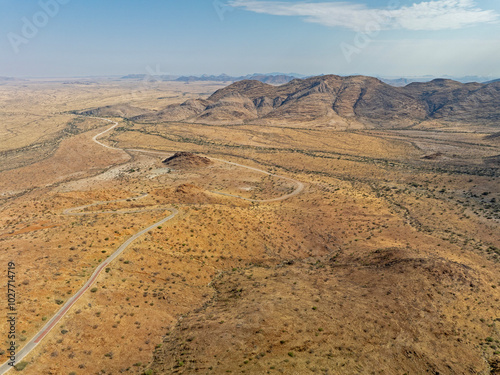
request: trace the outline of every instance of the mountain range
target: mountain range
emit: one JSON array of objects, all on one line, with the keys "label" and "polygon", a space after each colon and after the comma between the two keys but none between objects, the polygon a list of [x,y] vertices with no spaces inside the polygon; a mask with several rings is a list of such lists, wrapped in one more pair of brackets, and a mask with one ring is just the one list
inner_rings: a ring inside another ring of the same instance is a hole
[{"label": "mountain range", "polygon": [[[263,74],[259,73],[249,74],[242,76],[231,76],[226,74],[214,75],[207,75],[209,74],[183,76],[167,74],[163,75],[131,74],[121,77],[122,80],[135,80],[158,81],[173,81],[190,83],[191,82],[205,81],[220,82],[235,82],[243,80],[258,80],[262,82],[277,85],[286,83],[296,78],[303,79],[313,77],[296,73],[288,73],[272,72],[274,73]],[[438,77],[427,75],[425,76],[399,77],[377,77],[382,81],[393,86],[401,87],[416,82],[429,82]],[[482,83],[491,83],[497,81],[490,78],[478,76],[467,76],[459,77],[446,76],[438,78],[443,78],[457,81],[463,83],[477,82]],[[320,74],[319,76],[323,76],[326,74]]]},{"label": "mountain range", "polygon": [[124,105],[99,108],[84,112],[85,114],[126,117],[138,122],[159,122],[178,121],[220,124],[252,123],[257,124],[291,124],[332,126],[342,129],[365,128],[384,128],[407,127],[429,120],[480,125],[497,126],[500,122],[500,81],[487,84],[475,83],[466,84],[446,79],[436,79],[430,82],[412,83],[403,87],[395,87],[387,84],[376,78],[364,76],[354,76],[344,77],[333,75],[327,75],[302,79],[296,79],[279,86],[267,84],[256,80],[245,80],[239,81],[217,91],[205,99],[191,99],[181,104],[170,105],[160,111],[149,111]]},{"label": "mountain range", "polygon": [[217,75],[208,75],[206,74],[199,76],[192,75],[188,76],[162,75],[153,76],[144,74],[132,74],[122,77],[121,79],[139,80],[168,81],[186,82],[186,83],[202,81],[221,82],[234,82],[244,80],[258,80],[258,81],[270,84],[283,84],[300,77],[300,75],[279,73],[263,74],[256,73],[243,76],[230,76],[225,74]]}]

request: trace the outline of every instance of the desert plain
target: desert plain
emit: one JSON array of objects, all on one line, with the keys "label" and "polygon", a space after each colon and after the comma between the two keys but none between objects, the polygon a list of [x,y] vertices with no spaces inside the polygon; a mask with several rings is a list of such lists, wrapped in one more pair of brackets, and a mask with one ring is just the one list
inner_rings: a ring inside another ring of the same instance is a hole
[{"label": "desert plain", "polygon": [[[142,235],[114,260],[39,344],[9,373],[38,374],[413,374],[500,374],[500,183],[500,121],[472,121],[453,108],[441,116],[414,117],[412,104],[405,107],[409,116],[371,121],[350,111],[349,97],[341,99],[332,113],[321,117],[310,116],[320,110],[333,83],[314,84],[306,94],[283,96],[283,101],[298,101],[275,116],[266,111],[277,102],[255,99],[260,89],[263,96],[275,87],[235,83],[235,93],[225,94],[227,84],[219,82],[153,82],[108,79],[2,81],[0,88],[0,265],[5,275],[9,261],[16,264],[17,347],[21,349],[121,244],[136,233],[178,210],[176,217]],[[7,319],[0,319],[0,362],[7,361]],[[3,289],[0,296],[1,310],[8,308]],[[363,84],[354,78],[349,87]]]}]

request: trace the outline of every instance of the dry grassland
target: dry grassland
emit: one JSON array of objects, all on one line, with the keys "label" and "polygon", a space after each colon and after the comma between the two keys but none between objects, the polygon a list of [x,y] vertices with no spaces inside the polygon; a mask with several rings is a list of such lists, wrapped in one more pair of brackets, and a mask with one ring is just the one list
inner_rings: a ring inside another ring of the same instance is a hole
[{"label": "dry grassland", "polygon": [[[4,155],[0,179],[0,264],[16,261],[20,344],[30,339],[73,293],[83,285],[96,267],[131,235],[167,216],[169,206],[180,211],[178,216],[135,241],[97,280],[92,290],[84,294],[49,335],[26,358],[25,374],[220,374],[224,373],[271,374],[481,374],[494,373],[500,357],[499,313],[500,309],[499,165],[484,160],[499,153],[499,144],[481,134],[358,130],[354,132],[255,126],[213,126],[181,123],[143,124],[117,119],[119,126],[99,141],[128,151],[106,149],[92,142],[92,137],[110,125],[102,120],[74,116],[67,112],[120,103],[157,109],[216,89],[218,85],[187,85],[159,83],[151,88],[140,83],[108,82],[85,84],[54,82],[29,82],[20,86],[0,86],[0,115],[9,119],[0,130],[11,137],[0,142]],[[188,151],[249,166],[304,182],[303,193],[281,202],[258,203],[218,194],[225,193],[258,200],[275,198],[290,193],[296,186],[290,181],[218,161],[199,168],[170,168],[161,161],[177,151]],[[90,206],[81,216],[63,214],[68,209],[98,202],[137,197],[146,192],[146,198]],[[22,149],[45,142],[53,142],[39,153]],[[431,152],[443,154],[435,159],[422,159]],[[0,353],[6,348],[6,337],[1,336]],[[0,321],[0,333],[8,330],[5,320]],[[127,214],[130,209],[157,209]],[[137,149],[160,151],[148,154]]]}]

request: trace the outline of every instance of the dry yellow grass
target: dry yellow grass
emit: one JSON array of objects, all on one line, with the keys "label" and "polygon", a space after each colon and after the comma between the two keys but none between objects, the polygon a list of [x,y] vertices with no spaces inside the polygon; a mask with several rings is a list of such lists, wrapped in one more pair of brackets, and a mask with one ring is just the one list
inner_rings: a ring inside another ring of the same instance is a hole
[{"label": "dry yellow grass", "polygon": [[[181,213],[173,220],[140,238],[97,279],[95,292],[85,294],[58,325],[25,360],[29,362],[23,374],[51,374],[142,373],[150,367],[160,373],[310,373],[420,373],[431,370],[443,373],[487,373],[497,358],[499,306],[498,167],[480,163],[480,158],[495,153],[499,146],[474,134],[448,135],[440,135],[441,151],[450,159],[425,161],[426,147],[415,146],[414,140],[436,148],[436,140],[411,133],[370,131],[353,133],[255,126],[211,126],[172,123],[153,125],[120,123],[120,128],[100,139],[121,148],[196,152],[262,169],[306,183],[304,193],[279,203],[254,203],[213,193],[223,192],[260,200],[281,196],[294,188],[291,182],[219,162],[204,168],[168,170],[161,154],[115,151],[98,146],[90,139],[108,124],[92,118],[75,124],[79,132],[54,139],[55,149],[38,162],[34,153],[15,169],[0,173],[0,217],[1,265],[13,259],[18,265],[19,334],[27,341],[75,290],[82,286],[97,265],[131,235],[160,219],[164,213],[155,211],[130,214],[101,214],[97,211],[175,205]],[[75,111],[124,101],[140,84],[110,82],[92,85],[65,85],[53,83],[30,83],[20,91],[20,102],[40,96],[40,102],[29,110],[34,112],[52,95],[56,98],[43,114],[55,122],[42,122],[50,135],[66,127],[72,116],[60,113],[65,106]],[[162,86],[129,101],[134,105],[158,109],[167,102],[198,96],[215,86]],[[93,206],[85,217],[63,215],[65,209],[92,203],[138,196],[149,192],[145,199]],[[22,124],[24,114],[3,99],[2,106],[11,108],[12,124]],[[42,132],[30,139],[19,133],[14,148],[38,142]],[[450,145],[466,150],[455,157],[446,150]],[[0,321],[0,332],[6,332],[6,322]],[[4,349],[5,337],[0,337],[0,350]],[[186,87],[187,95],[177,92]]]}]

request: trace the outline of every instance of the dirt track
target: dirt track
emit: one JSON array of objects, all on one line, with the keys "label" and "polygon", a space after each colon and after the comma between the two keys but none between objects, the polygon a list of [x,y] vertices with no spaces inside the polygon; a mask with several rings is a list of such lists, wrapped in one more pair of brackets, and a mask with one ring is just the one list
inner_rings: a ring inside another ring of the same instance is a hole
[{"label": "dirt track", "polygon": [[[64,210],[62,214],[67,215],[81,216],[91,214],[114,214],[118,213],[122,214],[149,211],[163,211],[167,210],[172,213],[166,217],[134,234],[121,245],[118,248],[115,252],[100,264],[92,274],[87,282],[71,297],[67,301],[61,308],[39,331],[21,350],[16,353],[16,363],[18,363],[36,347],[41,341],[57,324],[65,315],[69,310],[92,285],[104,269],[125,250],[139,237],[151,230],[175,217],[180,212],[174,208],[144,208],[131,210],[115,211],[74,212],[90,207],[129,200],[136,200],[144,198],[148,195],[146,193],[136,197],[110,201],[101,201],[82,206],[71,208]],[[298,186],[293,192],[276,198],[262,200],[250,199],[230,194],[217,192],[217,194],[243,199],[248,201],[265,203],[285,200],[302,192],[304,188],[304,184],[299,181],[267,172],[267,171],[220,159],[212,158],[214,160],[221,162],[255,171],[294,182]],[[99,141],[98,138],[114,129],[119,123],[105,118],[99,118],[105,121],[113,123],[112,126],[94,136],[92,140],[99,145],[110,149],[128,151],[164,154],[159,152],[135,149],[122,149],[109,146]],[[7,373],[12,367],[5,362],[0,368],[0,375]]]}]

